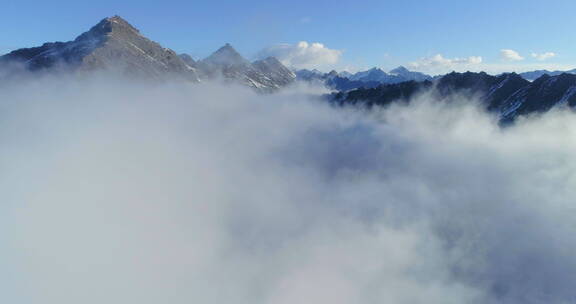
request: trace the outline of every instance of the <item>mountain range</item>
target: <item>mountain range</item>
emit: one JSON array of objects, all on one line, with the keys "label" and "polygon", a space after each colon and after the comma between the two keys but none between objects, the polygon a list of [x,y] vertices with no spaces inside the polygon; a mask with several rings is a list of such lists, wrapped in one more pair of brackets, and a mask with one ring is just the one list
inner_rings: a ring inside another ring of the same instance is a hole
[{"label": "mountain range", "polygon": [[230,44],[226,44],[208,57],[200,61],[196,62],[193,66],[198,69],[202,78],[212,79],[220,77],[227,80],[234,81],[262,90],[267,91],[278,89],[289,84],[295,80],[296,76],[293,72],[283,65],[279,60],[274,57],[268,57],[262,60],[251,62],[241,56]]},{"label": "mountain range", "polygon": [[353,74],[345,71],[339,72],[334,70],[328,73],[323,73],[317,70],[302,70],[296,71],[296,78],[301,81],[315,82],[326,86],[331,89],[339,91],[345,91],[360,88],[371,88],[376,87],[382,84],[392,84],[415,80],[416,81],[433,80],[432,76],[423,73],[410,71],[406,67],[401,66],[388,72],[376,67],[365,71],[361,71]]},{"label": "mountain range", "polygon": [[198,82],[210,79],[221,78],[228,82],[237,82],[265,92],[274,91],[294,81],[297,76],[274,57],[251,62],[245,59],[228,43],[204,60],[196,61],[188,54],[179,54],[145,37],[134,27],[117,15],[103,20],[72,41],[46,43],[38,47],[18,49],[0,57],[0,66],[4,69],[9,69],[14,72],[0,74],[15,74],[15,69],[31,72],[85,72],[99,70],[110,70],[134,77],[156,80],[178,79],[193,82]]},{"label": "mountain range", "polygon": [[576,74],[576,69],[571,69],[573,70],[563,71],[558,71],[538,70],[520,73],[521,76],[526,79],[530,81],[536,80],[538,78],[544,75],[555,76],[565,73]]},{"label": "mountain range", "polygon": [[425,92],[430,93],[437,99],[445,99],[456,94],[463,97],[478,99],[484,108],[491,112],[496,113],[504,123],[513,121],[519,116],[548,111],[553,107],[567,105],[571,107],[576,106],[576,75],[568,73],[552,76],[545,74],[531,82],[516,73],[506,73],[496,76],[490,75],[483,72],[475,73],[471,72],[461,73],[453,72],[433,80],[417,81],[411,81],[394,84],[384,84],[374,88],[361,88],[345,92],[333,93],[329,97],[332,102],[340,105],[385,106],[395,102],[408,102],[419,94]]},{"label": "mountain range", "polygon": [[[361,88],[374,88],[384,84],[394,84],[409,81],[421,81],[437,79],[444,75],[434,76],[429,75],[419,72],[411,71],[401,65],[400,67],[386,72],[379,68],[375,67],[368,70],[352,73],[346,71],[338,72],[334,70],[328,73],[323,73],[317,70],[299,70],[295,72],[297,80],[309,82],[314,82],[325,86],[330,89],[338,91],[346,91]],[[555,76],[565,73],[572,74],[576,74],[576,69],[565,71],[558,71],[538,70],[520,73],[518,74],[526,80],[533,81],[544,75]]]},{"label": "mountain range", "polygon": [[564,72],[542,70],[518,74],[508,73],[494,76],[483,72],[450,73],[442,76],[432,76],[409,70],[402,66],[387,72],[378,67],[355,73],[332,71],[326,74],[316,70],[304,70],[292,71],[281,63],[277,58],[271,57],[251,62],[238,53],[230,44],[226,44],[205,59],[196,60],[187,54],[179,54],[143,36],[140,31],[119,16],[106,18],[73,40],[66,42],[49,42],[37,47],[18,49],[0,57],[0,78],[17,75],[21,72],[28,73],[85,73],[102,70],[115,71],[132,77],[158,81],[172,80],[176,79],[194,83],[212,80],[222,80],[228,83],[236,83],[248,86],[260,92],[273,92],[298,80],[321,84],[339,92],[329,95],[330,102],[342,105],[384,106],[397,101],[408,101],[421,92],[430,92],[438,98],[445,98],[455,93],[464,96],[477,98],[487,110],[498,114],[503,122],[513,121],[516,117],[537,112],[543,112],[560,105],[576,106],[576,70]]}]

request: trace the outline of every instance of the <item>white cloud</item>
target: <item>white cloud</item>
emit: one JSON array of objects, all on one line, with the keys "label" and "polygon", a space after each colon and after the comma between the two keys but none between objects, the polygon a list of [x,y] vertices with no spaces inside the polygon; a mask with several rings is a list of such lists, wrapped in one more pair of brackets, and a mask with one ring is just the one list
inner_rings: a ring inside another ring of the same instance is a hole
[{"label": "white cloud", "polygon": [[424,57],[417,61],[409,63],[409,67],[423,71],[434,73],[444,73],[448,71],[464,69],[468,69],[473,66],[481,64],[483,60],[481,56],[473,56],[462,58],[445,58],[442,54],[438,54],[430,57]]},{"label": "white cloud", "polygon": [[529,63],[525,61],[525,63],[516,62],[500,63],[488,63],[480,65],[476,71],[485,71],[492,74],[498,74],[506,72],[514,72],[518,73],[537,70],[563,71],[567,71],[576,68],[576,66],[569,64],[560,64],[537,62],[533,62]]},{"label": "white cloud", "polygon": [[576,195],[575,116],[568,111],[523,120],[502,130],[492,117],[474,107],[474,101],[462,99],[459,105],[435,102],[425,95],[407,105],[395,105],[368,115],[312,101],[293,91],[275,95],[258,95],[246,89],[205,84],[194,86],[180,84],[142,85],[107,79],[102,83],[83,79],[0,83],[2,115],[0,189],[0,298],[3,303],[89,304],[104,303],[202,303],[275,304],[298,303],[570,303],[576,296],[573,284],[576,277],[573,200]]},{"label": "white cloud", "polygon": [[546,52],[544,53],[532,53],[531,55],[532,57],[538,59],[536,60],[543,61],[552,58],[556,56],[556,53],[552,52]]},{"label": "white cloud", "polygon": [[[485,62],[481,56],[473,56],[465,58],[446,58],[439,54],[431,57],[422,58],[415,62],[407,63],[414,70],[435,75],[444,74],[453,71],[462,72],[469,71],[478,72],[483,71],[492,74],[498,74],[508,72],[523,72],[543,69],[550,70],[560,70],[565,71],[574,69],[576,66],[569,64],[563,64],[528,61],[508,60],[497,62]],[[547,59],[557,55],[551,52],[541,54],[532,53],[531,56],[537,55],[541,58]],[[516,52],[512,50],[506,50],[514,53],[504,52],[513,58],[522,57]]]},{"label": "white cloud", "polygon": [[518,52],[511,49],[503,49],[501,50],[500,51],[500,55],[503,60],[510,61],[519,61],[524,60],[524,56],[523,58]]},{"label": "white cloud", "polygon": [[327,48],[324,44],[316,42],[312,43],[302,41],[294,45],[292,44],[278,44],[265,49],[260,52],[259,57],[273,56],[279,59],[284,64],[290,67],[301,69],[302,68],[308,68],[306,69],[329,67],[338,63],[343,51]]},{"label": "white cloud", "polygon": [[273,95],[258,95],[247,89],[206,84],[195,86],[181,84],[139,85],[106,77],[104,81],[70,80],[19,81],[15,84],[0,83],[2,124],[0,158],[0,298],[3,303],[88,304],[111,303],[204,303],[208,304],[365,303],[570,303],[575,297],[576,265],[574,231],[576,184],[575,140],[576,116],[568,111],[522,120],[502,130],[492,116],[474,107],[474,100],[460,100],[455,104],[435,102],[427,96],[369,114],[334,107],[313,101],[294,91]]}]

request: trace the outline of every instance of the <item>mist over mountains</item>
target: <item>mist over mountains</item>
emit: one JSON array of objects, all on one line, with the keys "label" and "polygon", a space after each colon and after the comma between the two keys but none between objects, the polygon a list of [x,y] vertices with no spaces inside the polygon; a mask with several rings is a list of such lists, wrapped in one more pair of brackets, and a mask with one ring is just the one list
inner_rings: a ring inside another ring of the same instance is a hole
[{"label": "mist over mountains", "polygon": [[477,95],[487,110],[499,113],[503,121],[512,121],[516,116],[546,111],[557,105],[573,106],[576,90],[571,71],[563,72],[542,70],[517,74],[513,73],[494,76],[483,73],[453,73],[433,77],[401,66],[388,72],[376,67],[368,70],[355,73],[332,71],[326,74],[316,70],[292,70],[282,64],[277,58],[269,57],[252,62],[248,61],[228,43],[206,58],[196,60],[187,54],[178,54],[141,35],[137,29],[119,16],[114,16],[103,20],[86,32],[69,42],[50,42],[38,47],[19,49],[0,57],[0,76],[11,77],[23,71],[36,74],[57,73],[88,73],[92,71],[108,71],[140,79],[157,81],[178,80],[194,83],[215,80],[242,84],[262,92],[273,92],[297,82],[304,82],[341,92],[332,100],[339,104],[385,105],[394,101],[411,98],[416,93],[433,87],[439,96],[456,93]]},{"label": "mist over mountains", "polygon": [[292,70],[282,64],[277,58],[269,57],[251,62],[238,53],[230,44],[226,44],[205,59],[195,59],[186,54],[178,54],[141,35],[137,29],[119,16],[114,16],[103,20],[86,32],[69,42],[50,42],[38,47],[19,49],[0,57],[0,76],[11,78],[24,72],[31,74],[66,73],[84,74],[96,71],[106,71],[148,81],[183,81],[193,83],[216,80],[244,85],[262,92],[274,92],[298,82],[303,82],[341,92],[330,96],[330,101],[336,104],[349,105],[385,106],[391,103],[410,99],[416,94],[431,90],[437,98],[445,98],[457,93],[467,97],[474,96],[482,103],[485,109],[498,115],[503,122],[510,122],[519,116],[545,112],[556,106],[574,106],[576,102],[576,78],[572,72],[552,72],[543,70],[518,74],[508,73],[494,76],[483,73],[452,73],[433,77],[422,73],[411,71],[402,66],[388,72],[375,68],[355,73],[332,71],[326,74],[316,70]]},{"label": "mist over mountains", "polygon": [[[349,107],[335,107],[293,87],[274,94],[260,94],[245,86],[208,82],[192,85],[185,82],[164,82],[156,85],[110,74],[77,77],[70,74],[32,78],[26,82],[0,83],[1,132],[0,171],[0,256],[0,299],[8,303],[38,304],[111,303],[211,303],[281,304],[294,303],[479,303],[512,304],[569,303],[576,295],[573,287],[576,271],[573,198],[576,193],[576,165],[573,160],[576,119],[570,111],[553,110],[539,117],[527,117],[504,129],[475,99],[457,95],[458,103],[424,94],[365,113]],[[396,86],[413,86],[419,82],[403,82]]]},{"label": "mist over mountains", "polygon": [[377,68],[352,74],[345,74],[334,71],[323,73],[316,71],[303,70],[296,72],[297,78],[309,82],[315,82],[339,92],[331,94],[329,99],[336,104],[371,107],[376,106],[385,106],[398,102],[407,102],[419,94],[431,93],[434,99],[445,99],[457,96],[477,100],[484,109],[497,115],[502,122],[511,122],[520,116],[546,112],[555,107],[574,107],[576,103],[576,76],[575,71],[539,71],[523,73],[505,73],[498,75],[490,75],[484,72],[451,73],[434,77],[424,74],[410,71],[403,67],[399,67],[387,73]]},{"label": "mist over mountains", "polygon": [[489,75],[485,73],[475,73],[471,72],[461,73],[453,72],[432,81],[417,82],[415,81],[383,85],[372,88],[363,88],[332,94],[332,100],[340,105],[385,106],[397,102],[407,102],[419,94],[430,93],[433,99],[449,99],[455,96],[467,99],[476,99],[484,109],[495,114],[503,122],[510,122],[520,116],[546,112],[555,107],[574,107],[576,103],[576,74],[563,73],[556,76],[550,76],[546,74],[531,82],[526,80],[516,73],[507,73],[496,76]]},{"label": "mist over mountains", "polygon": [[576,148],[576,74],[536,71],[533,75],[510,73],[497,75],[469,72],[432,76],[399,67],[387,72],[377,67],[358,73],[292,69],[273,56],[250,62],[227,43],[204,59],[179,54],[147,38],[125,20],[116,16],[104,19],[72,41],[46,43],[38,47],[18,49],[0,58],[0,303],[29,304],[179,304],[410,303],[451,304],[562,304],[576,301],[576,269],[576,207],[576,163],[573,156]]}]

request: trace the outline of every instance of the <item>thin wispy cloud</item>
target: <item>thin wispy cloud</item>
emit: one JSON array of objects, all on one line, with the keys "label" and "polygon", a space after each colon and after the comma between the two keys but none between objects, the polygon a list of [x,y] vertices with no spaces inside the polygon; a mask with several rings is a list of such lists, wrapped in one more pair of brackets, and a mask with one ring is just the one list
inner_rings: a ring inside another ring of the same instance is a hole
[{"label": "thin wispy cloud", "polygon": [[503,49],[501,50],[500,51],[500,56],[503,60],[508,61],[521,61],[525,59],[524,57],[520,55],[517,51],[510,49]]},{"label": "thin wispy cloud", "polygon": [[[482,71],[493,74],[509,72],[524,72],[543,69],[550,70],[569,70],[574,69],[575,65],[571,64],[548,63],[529,61],[518,52],[511,49],[502,49],[500,52],[501,61],[491,62],[485,61],[479,56],[473,56],[465,58],[446,58],[440,54],[430,57],[424,57],[417,61],[409,63],[408,66],[417,71],[433,74],[442,74],[453,71],[462,72],[469,71],[478,72]],[[557,53],[549,52],[543,53],[531,53],[530,56],[539,61],[545,61],[556,56]]]},{"label": "thin wispy cloud", "polygon": [[554,57],[556,56],[556,53],[552,52],[546,52],[542,53],[531,53],[531,56],[536,59],[540,61],[544,61]]}]

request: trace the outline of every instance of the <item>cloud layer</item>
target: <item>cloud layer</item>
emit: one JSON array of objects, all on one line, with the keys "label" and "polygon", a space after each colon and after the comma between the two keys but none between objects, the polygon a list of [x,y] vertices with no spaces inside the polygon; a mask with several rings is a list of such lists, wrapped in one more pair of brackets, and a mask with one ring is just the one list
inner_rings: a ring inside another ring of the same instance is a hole
[{"label": "cloud layer", "polygon": [[323,68],[332,66],[338,63],[342,55],[342,51],[328,48],[321,43],[316,42],[312,43],[302,41],[296,44],[280,44],[267,48],[260,52],[259,56],[262,57],[273,56],[279,59],[284,64],[290,67],[300,69],[304,69]]},{"label": "cloud layer", "polygon": [[562,111],[519,121],[517,125],[502,130],[491,116],[475,108],[474,102],[454,97],[452,102],[432,101],[424,94],[409,105],[399,105],[371,113],[330,107],[295,91],[261,96],[242,88],[201,85],[168,84],[153,86],[103,78],[107,80],[43,80],[12,85],[0,84],[2,125],[0,232],[0,299],[6,303],[37,304],[112,303],[374,303],[566,303],[576,296],[572,285],[576,278],[573,199],[576,194],[576,164],[574,160],[576,120],[571,113]]}]

